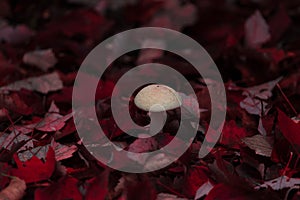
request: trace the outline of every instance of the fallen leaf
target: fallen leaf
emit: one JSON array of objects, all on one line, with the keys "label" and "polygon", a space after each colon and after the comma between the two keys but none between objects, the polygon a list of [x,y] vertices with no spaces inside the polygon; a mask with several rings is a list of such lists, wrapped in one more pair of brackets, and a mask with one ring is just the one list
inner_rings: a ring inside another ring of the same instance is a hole
[{"label": "fallen leaf", "polygon": [[70,113],[64,116],[59,115],[61,114],[52,113],[48,113],[43,120],[42,120],[36,124],[35,129],[46,132],[50,132],[57,131],[61,129],[65,126],[65,122],[70,119],[73,115],[74,114]]},{"label": "fallen leaf", "polygon": [[146,39],[143,43],[141,47],[142,48],[143,48],[140,52],[139,56],[137,60],[137,65],[139,65],[152,62],[156,59],[162,57],[164,53],[164,51],[157,48],[145,49],[145,46],[149,47],[150,46],[160,47],[160,48],[164,49],[166,45],[164,41],[160,40]]},{"label": "fallen leaf", "polygon": [[300,123],[296,123],[291,119],[283,112],[279,109],[277,109],[278,111],[278,124],[281,131],[284,136],[291,144],[296,144],[294,145],[300,146]]},{"label": "fallen leaf", "polygon": [[203,184],[199,187],[197,191],[194,199],[196,200],[201,198],[209,193],[213,187],[213,184],[209,182],[211,181],[207,181],[207,182]]},{"label": "fallen leaf", "polygon": [[35,66],[45,72],[49,69],[53,67],[57,62],[57,60],[54,53],[53,53],[52,49],[46,49],[42,50],[37,50],[30,52],[26,53],[23,57],[23,62],[26,64]]},{"label": "fallen leaf", "polygon": [[237,126],[236,122],[234,120],[228,121],[230,122],[225,123],[221,136],[220,141],[221,144],[227,145],[233,148],[239,148],[239,145],[242,139],[248,136],[249,136],[245,128]]},{"label": "fallen leaf", "polygon": [[29,40],[35,33],[25,25],[21,25],[23,24],[13,27],[8,25],[0,27],[0,40],[9,43],[14,44],[18,44],[23,43]]},{"label": "fallen leaf", "polygon": [[269,23],[269,27],[271,35],[272,39],[271,37],[272,42],[277,42],[284,34],[290,27],[292,25],[292,21],[285,6],[282,3],[277,10],[277,12],[270,18]]},{"label": "fallen leaf", "polygon": [[251,87],[244,89],[244,90],[242,94],[247,97],[239,103],[241,108],[246,110],[249,114],[257,115],[260,117],[258,126],[258,130],[262,135],[266,136],[268,134],[267,133],[264,127],[262,119],[268,112],[271,108],[267,102],[264,100],[268,100],[272,95],[272,91],[273,89],[276,85],[282,78],[283,77],[280,77],[274,80],[260,85]]},{"label": "fallen leaf", "polygon": [[156,140],[152,137],[148,138],[139,138],[137,139],[129,146],[127,156],[131,159],[142,165],[145,164],[146,161],[148,157],[148,155],[140,154],[136,155],[132,153],[138,153],[149,152],[157,149],[158,148],[158,144]]},{"label": "fallen leaf", "polygon": [[35,156],[34,156],[29,160],[23,163],[15,153],[14,157],[17,167],[17,169],[12,169],[11,172],[13,176],[16,176],[22,179],[27,183],[37,182],[39,181],[46,180],[50,178],[54,170],[56,161],[55,158],[55,154],[53,149],[51,148],[50,147],[46,156],[46,161],[44,162]]},{"label": "fallen leaf", "polygon": [[22,144],[22,146],[19,150],[19,151],[28,149],[33,147],[33,143],[32,138],[29,137],[20,132],[16,131],[13,131],[9,134],[4,134],[0,136],[0,148],[4,148],[8,150],[12,150],[13,146]]},{"label": "fallen leaf", "polygon": [[272,91],[276,85],[282,78],[283,77],[280,77],[272,81],[255,86],[244,89],[243,95],[253,97],[257,97],[257,98],[266,100],[272,96]]},{"label": "fallen leaf", "polygon": [[18,154],[19,159],[23,162],[27,162],[26,161],[31,159],[34,156],[42,160],[46,160],[47,152],[48,152],[50,147],[54,149],[55,153],[55,157],[56,161],[59,161],[72,157],[73,153],[77,151],[77,147],[74,145],[69,145],[71,146],[61,144],[54,141],[50,143],[52,144],[41,146],[40,146],[33,148],[29,149],[31,150],[26,149],[26,151],[20,152]]},{"label": "fallen leaf", "polygon": [[65,200],[69,199],[76,200],[81,200],[83,199],[81,194],[79,190],[78,189],[78,180],[72,177],[66,177],[68,176],[64,177],[63,177],[56,182],[52,183],[50,186],[43,188],[39,188],[35,190],[34,199],[37,200]]},{"label": "fallen leaf", "polygon": [[153,17],[153,18],[148,25],[148,26],[161,27],[168,28],[179,31],[183,28],[192,24],[196,21],[197,11],[197,10],[194,4],[189,3],[182,5],[180,1],[179,0],[175,0],[173,1],[164,1],[164,5],[160,12]]},{"label": "fallen leaf", "polygon": [[73,145],[67,146],[69,145],[63,145],[59,143],[54,142],[53,147],[55,151],[55,157],[57,161],[59,161],[72,157],[74,152],[76,152],[78,150],[77,146]]},{"label": "fallen leaf", "polygon": [[103,172],[98,176],[88,181],[88,184],[85,196],[85,200],[94,200],[98,199],[100,199],[98,200],[105,199],[108,193],[108,186],[109,174],[109,170],[107,170]]},{"label": "fallen leaf", "polygon": [[254,199],[250,196],[250,192],[248,192],[248,194],[236,188],[230,186],[223,183],[219,183],[212,188],[206,197],[205,200],[209,200],[224,199],[244,200],[249,200]]},{"label": "fallen leaf", "polygon": [[170,155],[168,155],[163,153],[159,153],[155,155],[147,159],[147,160],[144,166],[144,169],[150,171],[154,171],[162,168],[162,166],[166,166],[166,164],[170,164],[171,162],[174,158]]},{"label": "fallen leaf", "polygon": [[189,169],[187,174],[183,183],[183,193],[189,198],[194,198],[198,189],[209,180],[208,179],[209,172],[207,168],[202,166],[194,166]]},{"label": "fallen leaf", "polygon": [[19,95],[20,94],[14,93],[16,92],[5,94],[1,94],[1,87],[0,90],[0,107],[5,108],[9,111],[14,113],[18,113],[22,115],[28,115],[32,114],[33,110],[32,108],[27,105]]},{"label": "fallen leaf", "polygon": [[270,40],[271,36],[269,32],[269,27],[267,23],[261,14],[260,11],[256,11],[255,13],[248,18],[245,24],[245,41],[247,46],[251,48],[259,48],[263,44],[269,40]]},{"label": "fallen leaf", "polygon": [[290,178],[286,176],[283,176],[276,178],[272,180],[267,181],[260,185],[256,187],[256,189],[265,188],[271,187],[273,190],[280,190],[285,188],[289,188],[300,184],[300,179],[298,178]]},{"label": "fallen leaf", "polygon": [[293,57],[296,55],[292,52],[285,52],[284,50],[275,48],[264,48],[262,49],[258,49],[258,52],[260,52],[264,54],[265,56],[269,57],[269,58],[273,63],[277,65],[278,64],[280,64],[278,63],[284,60],[284,59]]},{"label": "fallen leaf", "polygon": [[0,91],[18,91],[22,89],[32,90],[46,94],[50,92],[59,90],[63,88],[63,84],[59,77],[58,73],[54,72],[53,73],[44,75],[43,76],[30,78],[23,80],[15,82],[6,86],[0,87]]},{"label": "fallen leaf", "polygon": [[25,181],[22,181],[24,180],[17,178],[19,177],[15,177],[10,181],[9,185],[0,192],[0,200],[18,200],[22,199],[22,198],[25,194],[26,186]]},{"label": "fallen leaf", "polygon": [[258,134],[251,137],[247,137],[242,139],[242,140],[249,148],[253,149],[256,153],[256,154],[264,156],[269,157],[271,156],[273,147],[273,143],[272,138],[264,136]]}]

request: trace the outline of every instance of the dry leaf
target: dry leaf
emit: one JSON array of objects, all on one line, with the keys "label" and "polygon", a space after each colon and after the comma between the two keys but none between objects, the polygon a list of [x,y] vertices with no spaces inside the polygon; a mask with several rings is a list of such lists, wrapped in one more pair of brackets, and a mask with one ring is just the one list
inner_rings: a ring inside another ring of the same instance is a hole
[{"label": "dry leaf", "polygon": [[162,168],[162,166],[164,166],[169,163],[171,163],[172,160],[175,160],[169,155],[167,155],[163,153],[159,153],[147,159],[146,164],[145,162],[144,168],[145,170],[154,171]]},{"label": "dry leaf", "polygon": [[251,137],[247,137],[241,140],[250,148],[253,149],[256,153],[256,154],[268,157],[270,157],[272,152],[273,146],[273,142],[271,138],[269,137],[263,136],[258,134]]},{"label": "dry leaf", "polygon": [[32,139],[28,136],[25,135],[21,132],[16,131],[14,130],[9,134],[5,134],[1,135],[0,140],[0,148],[4,148],[8,150],[11,150],[14,145],[22,143],[22,142],[25,143],[25,141],[27,141],[26,144],[23,144],[21,148],[18,150],[25,150],[33,147],[33,143]]},{"label": "dry leaf", "polygon": [[196,194],[194,199],[196,199],[194,200],[199,199],[208,194],[214,186],[212,186],[214,185],[209,182],[211,181],[207,181],[207,182],[200,186],[196,193]]},{"label": "dry leaf", "polygon": [[23,88],[24,89],[31,90],[43,93],[43,94],[47,94],[48,92],[55,91],[59,90],[63,88],[63,84],[59,77],[58,73],[54,72],[53,73],[44,75],[39,77],[34,77],[23,80],[21,80],[0,88],[0,91],[5,91],[9,90],[14,91],[18,91],[22,89]]},{"label": "dry leaf", "polygon": [[269,40],[270,40],[271,36],[269,32],[269,27],[267,23],[261,14],[260,11],[256,11],[253,15],[248,18],[245,24],[245,40],[247,46],[251,48],[258,48],[263,44]]},{"label": "dry leaf", "polygon": [[144,154],[140,154],[136,155],[130,152],[138,153],[147,152],[149,152],[155,150],[158,148],[158,144],[156,140],[152,137],[148,138],[139,138],[135,140],[132,144],[130,144],[127,155],[128,157],[129,158],[137,162],[142,165],[143,165],[148,157],[148,155]]},{"label": "dry leaf", "polygon": [[261,185],[256,187],[255,189],[266,188],[270,187],[274,190],[280,190],[284,188],[289,188],[294,186],[300,184],[300,179],[298,178],[290,178],[286,176],[282,176],[275,179],[264,182],[265,183]]},{"label": "dry leaf", "polygon": [[17,178],[19,177],[14,177],[10,182],[10,184],[0,192],[0,200],[17,200],[22,199],[23,195],[24,196],[26,188],[26,185],[24,180]]},{"label": "dry leaf", "polygon": [[43,71],[46,71],[54,66],[57,62],[57,60],[52,50],[53,49],[47,49],[43,50],[37,50],[30,52],[26,53],[23,57],[23,61],[25,64],[32,65],[37,67]]}]

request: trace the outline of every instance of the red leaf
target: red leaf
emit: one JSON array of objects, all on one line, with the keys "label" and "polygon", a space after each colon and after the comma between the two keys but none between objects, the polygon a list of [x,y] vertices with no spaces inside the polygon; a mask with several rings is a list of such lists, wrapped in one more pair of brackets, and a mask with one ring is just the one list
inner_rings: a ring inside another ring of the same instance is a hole
[{"label": "red leaf", "polygon": [[202,185],[208,181],[208,169],[202,166],[198,166],[191,168],[189,171],[183,186],[183,191],[186,196],[190,198],[193,198],[195,195],[197,191]]},{"label": "red leaf", "polygon": [[100,200],[105,199],[106,196],[108,192],[108,181],[109,171],[105,171],[99,176],[94,178],[89,181],[90,183],[87,189],[85,197],[85,200],[94,200],[98,199]]},{"label": "red leaf", "polygon": [[245,128],[239,127],[237,126],[235,121],[233,120],[232,120],[225,124],[225,125],[223,129],[220,141],[221,144],[232,146],[230,147],[238,148],[241,140],[242,139],[248,136],[247,131],[246,132]]},{"label": "red leaf", "polygon": [[270,39],[271,36],[269,32],[269,27],[265,20],[259,11],[256,11],[253,15],[248,18],[245,24],[245,39],[247,46],[251,48],[255,48],[259,47]]},{"label": "red leaf", "polygon": [[82,196],[78,189],[78,180],[74,178],[70,177],[62,177],[58,182],[54,183],[48,187],[41,189],[40,188],[35,191],[35,200],[64,200],[68,199],[77,200],[81,200]]},{"label": "red leaf", "polygon": [[289,28],[291,24],[291,20],[289,16],[285,7],[286,6],[280,5],[275,15],[270,18],[269,24],[271,35],[271,41],[273,42],[277,42]]},{"label": "red leaf", "polygon": [[214,187],[208,194],[205,199],[206,200],[226,199],[243,200],[248,200],[252,199],[248,196],[242,194],[244,193],[234,188],[229,186],[222,183],[215,185]]},{"label": "red leaf", "polygon": [[17,165],[18,169],[12,169],[11,172],[13,176],[17,176],[21,179],[25,180],[26,183],[39,182],[37,181],[45,180],[50,178],[55,168],[55,163],[56,163],[54,150],[51,148],[49,148],[46,158],[46,162],[44,162],[35,156],[34,156],[29,160],[23,163],[20,159],[19,159],[17,154],[14,155],[14,159]]},{"label": "red leaf", "polygon": [[296,144],[294,145],[300,146],[300,123],[296,123],[291,119],[283,112],[279,109],[278,110],[278,121],[279,127],[281,131],[284,136],[291,144]]},{"label": "red leaf", "polygon": [[95,98],[96,100],[101,99],[107,98],[111,96],[114,88],[115,86],[115,84],[111,81],[100,81],[99,86],[101,86],[97,88],[96,96]]},{"label": "red leaf", "polygon": [[23,115],[28,115],[32,114],[32,108],[29,107],[17,93],[11,92],[13,93],[5,94],[1,94],[0,99],[0,107],[3,107],[12,112],[15,114],[16,113]]}]

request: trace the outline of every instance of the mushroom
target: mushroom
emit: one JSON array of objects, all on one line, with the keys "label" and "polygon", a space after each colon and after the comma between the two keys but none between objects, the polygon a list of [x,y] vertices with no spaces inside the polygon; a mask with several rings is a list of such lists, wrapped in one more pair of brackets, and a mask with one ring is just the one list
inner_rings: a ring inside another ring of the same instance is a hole
[{"label": "mushroom", "polygon": [[180,107],[182,103],[181,97],[179,95],[175,90],[165,85],[157,84],[153,84],[142,88],[134,98],[134,102],[137,107],[143,110],[148,112],[151,119],[150,126],[150,135],[152,136],[161,131],[166,120],[166,111],[174,109]]}]

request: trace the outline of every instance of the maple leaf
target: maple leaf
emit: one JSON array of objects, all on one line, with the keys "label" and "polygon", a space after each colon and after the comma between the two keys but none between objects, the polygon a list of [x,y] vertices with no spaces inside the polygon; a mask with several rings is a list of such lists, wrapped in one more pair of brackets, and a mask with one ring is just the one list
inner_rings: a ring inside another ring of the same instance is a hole
[{"label": "maple leaf", "polygon": [[281,131],[285,138],[292,144],[294,144],[300,147],[300,123],[296,123],[291,119],[283,112],[279,109],[277,109],[278,111],[278,124]]},{"label": "maple leaf", "polygon": [[14,154],[14,159],[16,163],[17,167],[17,169],[15,169],[15,168],[11,170],[11,174],[18,177],[22,179],[27,183],[37,182],[42,180],[46,180],[50,178],[55,168],[55,163],[56,163],[54,150],[51,148],[49,148],[46,158],[46,161],[44,162],[35,156],[34,156],[29,160],[23,163],[19,158],[17,154]]}]

